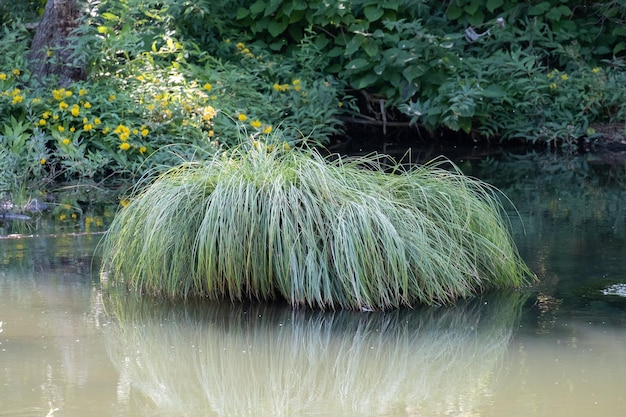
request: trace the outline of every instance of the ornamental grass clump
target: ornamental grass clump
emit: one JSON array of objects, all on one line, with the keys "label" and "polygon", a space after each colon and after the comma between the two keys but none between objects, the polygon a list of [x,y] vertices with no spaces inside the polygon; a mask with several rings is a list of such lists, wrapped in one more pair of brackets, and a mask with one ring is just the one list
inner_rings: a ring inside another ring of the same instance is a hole
[{"label": "ornamental grass clump", "polygon": [[130,200],[130,204],[119,212],[105,237],[103,271],[111,285],[122,284],[143,293],[173,298],[206,297],[213,299],[262,300],[286,299],[293,307],[305,306],[336,309],[386,309],[419,304],[435,305],[446,304],[488,289],[523,285],[534,277],[518,254],[502,215],[502,206],[493,189],[480,181],[442,168],[436,162],[405,170],[399,165],[385,167],[377,156],[329,160],[312,149],[287,150],[255,142],[251,146],[218,153],[205,162],[185,163],[164,173]]}]

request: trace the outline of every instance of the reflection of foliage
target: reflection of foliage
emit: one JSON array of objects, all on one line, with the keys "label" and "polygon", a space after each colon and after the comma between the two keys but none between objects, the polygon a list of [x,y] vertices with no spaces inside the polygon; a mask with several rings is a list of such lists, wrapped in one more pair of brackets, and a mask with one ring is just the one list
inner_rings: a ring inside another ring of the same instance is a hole
[{"label": "reflection of foliage", "polygon": [[623,226],[624,216],[623,201],[626,201],[626,174],[623,165],[608,165],[603,163],[594,155],[570,156],[550,153],[530,153],[522,155],[505,154],[499,159],[488,158],[481,162],[475,174],[482,179],[499,187],[513,202],[520,211],[528,213],[543,213],[554,221],[565,221],[571,223],[574,228],[590,220],[613,219],[617,223],[611,224],[616,228]]},{"label": "reflection of foliage", "polygon": [[[614,272],[621,277],[623,273],[623,248],[626,213],[624,206],[626,199],[626,175],[623,164],[610,164],[602,162],[602,154],[572,155],[558,155],[547,153],[533,153],[524,155],[504,155],[498,159],[487,159],[480,163],[473,174],[499,187],[515,204],[523,221],[523,227],[515,230],[516,240],[522,256],[541,279],[542,290],[550,296],[556,288],[579,286],[582,281],[601,279]],[[614,262],[598,262],[598,259],[614,259]],[[556,294],[557,298],[564,298],[567,294]],[[521,226],[522,222],[513,222],[513,226]],[[581,278],[573,281],[574,276]]]},{"label": "reflection of foliage", "polygon": [[409,410],[417,414],[429,414],[444,410],[471,410],[476,408],[490,392],[498,363],[506,349],[526,296],[519,293],[500,293],[492,297],[464,302],[450,308],[399,310],[387,313],[324,312],[296,311],[276,306],[208,303],[173,305],[112,292],[105,302],[115,321],[106,330],[106,343],[111,361],[115,364],[126,387],[125,396],[137,389],[153,401],[156,409],[146,409],[146,415],[232,415],[245,416],[310,415],[332,410],[333,415],[385,415],[395,410]]}]

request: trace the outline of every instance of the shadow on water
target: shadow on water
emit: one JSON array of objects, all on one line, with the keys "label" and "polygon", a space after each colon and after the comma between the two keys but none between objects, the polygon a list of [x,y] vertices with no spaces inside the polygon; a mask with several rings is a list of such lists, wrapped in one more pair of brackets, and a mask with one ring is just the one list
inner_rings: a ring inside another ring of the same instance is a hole
[{"label": "shadow on water", "polygon": [[155,408],[145,409],[145,415],[264,416],[329,415],[338,416],[425,415],[457,414],[463,410],[475,410],[489,397],[496,382],[502,360],[520,316],[526,295],[516,292],[491,295],[461,303],[453,307],[394,311],[381,313],[294,311],[288,308],[268,305],[238,305],[204,302],[198,304],[174,305],[112,293],[104,302],[115,323],[105,329],[106,348],[111,362],[115,364],[127,396],[138,391],[150,399]]}]

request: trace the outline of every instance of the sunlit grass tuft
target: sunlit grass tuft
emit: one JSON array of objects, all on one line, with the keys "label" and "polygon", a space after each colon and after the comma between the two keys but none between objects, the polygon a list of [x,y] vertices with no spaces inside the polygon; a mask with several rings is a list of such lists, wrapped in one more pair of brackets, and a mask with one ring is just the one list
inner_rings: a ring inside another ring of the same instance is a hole
[{"label": "sunlit grass tuft", "polygon": [[490,186],[457,172],[445,170],[436,163],[405,170],[397,165],[385,170],[377,156],[329,160],[310,149],[285,151],[254,142],[251,146],[220,153],[203,163],[186,163],[163,174],[131,200],[130,204],[118,213],[104,241],[104,270],[112,284],[122,283],[141,292],[174,298],[203,296],[214,299],[257,300],[285,299],[294,306],[359,309],[385,309],[418,304],[447,304],[487,289],[523,285],[533,276],[519,256],[508,230],[500,201]]}]

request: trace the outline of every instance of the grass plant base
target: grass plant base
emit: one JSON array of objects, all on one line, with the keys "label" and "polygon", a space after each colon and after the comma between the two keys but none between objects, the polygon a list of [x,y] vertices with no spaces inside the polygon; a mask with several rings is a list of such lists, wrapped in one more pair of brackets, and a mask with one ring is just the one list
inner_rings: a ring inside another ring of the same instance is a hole
[{"label": "grass plant base", "polygon": [[169,170],[140,192],[116,216],[105,238],[103,270],[110,285],[125,285],[142,293],[173,298],[206,297],[213,299],[250,300],[286,299],[293,307],[308,306],[317,308],[378,310],[423,304],[432,305],[447,304],[487,289],[522,286],[535,278],[519,255],[510,234],[496,190],[481,181],[441,168],[437,162],[404,170],[400,165],[383,167],[379,156],[329,160],[310,149],[292,150],[275,149],[256,143],[218,154],[204,163],[187,163]]}]

